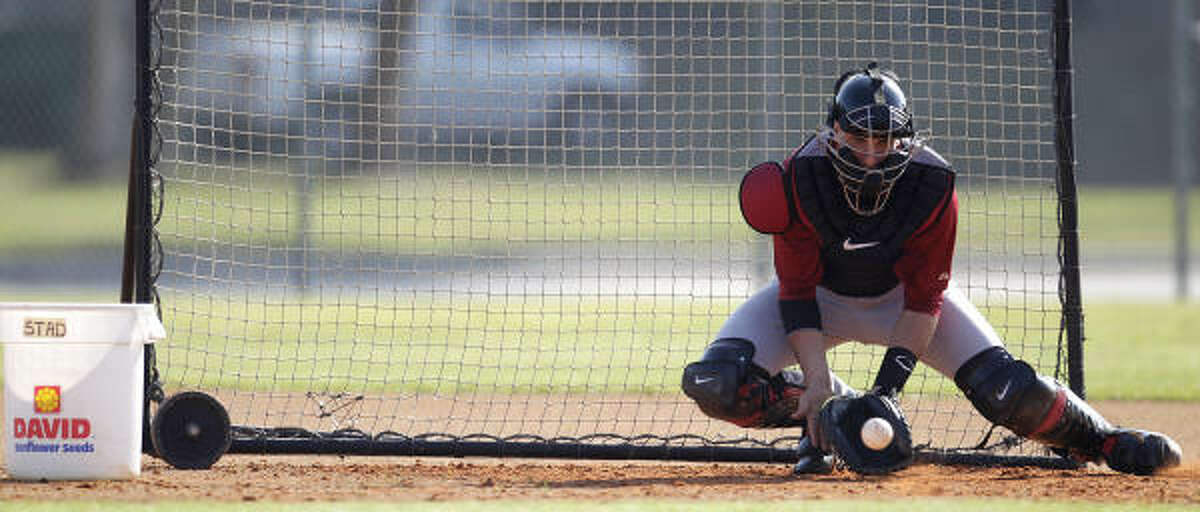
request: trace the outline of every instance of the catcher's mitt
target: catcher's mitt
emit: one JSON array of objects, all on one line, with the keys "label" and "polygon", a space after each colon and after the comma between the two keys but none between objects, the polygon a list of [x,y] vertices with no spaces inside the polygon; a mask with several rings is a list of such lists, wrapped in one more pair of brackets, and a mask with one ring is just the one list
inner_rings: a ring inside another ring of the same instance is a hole
[{"label": "catcher's mitt", "polygon": [[[838,396],[830,399],[822,407],[818,416],[820,432],[826,444],[832,446],[838,457],[852,470],[858,473],[876,475],[885,474],[905,468],[912,463],[914,456],[910,430],[894,398],[871,393],[867,393],[860,396]],[[864,445],[861,439],[861,430],[864,423],[874,417],[883,418],[891,424],[894,433],[892,443],[882,450],[876,451]]]}]

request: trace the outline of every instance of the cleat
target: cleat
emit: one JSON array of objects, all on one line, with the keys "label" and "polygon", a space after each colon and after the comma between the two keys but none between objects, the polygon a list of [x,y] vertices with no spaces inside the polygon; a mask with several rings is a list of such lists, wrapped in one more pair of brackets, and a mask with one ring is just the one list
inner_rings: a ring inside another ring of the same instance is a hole
[{"label": "cleat", "polygon": [[799,457],[793,468],[793,475],[823,475],[833,473],[833,456],[825,454],[812,445],[808,437],[804,437],[799,442],[796,449]]},{"label": "cleat", "polygon": [[833,473],[833,457],[830,455],[825,455],[815,454],[817,455],[802,456],[793,467],[793,475],[827,475]]},{"label": "cleat", "polygon": [[1182,451],[1177,443],[1165,435],[1144,430],[1120,429],[1109,435],[1103,443],[1101,451],[1108,466],[1112,469],[1120,472],[1138,475],[1152,475],[1162,470],[1179,465],[1182,459]]}]

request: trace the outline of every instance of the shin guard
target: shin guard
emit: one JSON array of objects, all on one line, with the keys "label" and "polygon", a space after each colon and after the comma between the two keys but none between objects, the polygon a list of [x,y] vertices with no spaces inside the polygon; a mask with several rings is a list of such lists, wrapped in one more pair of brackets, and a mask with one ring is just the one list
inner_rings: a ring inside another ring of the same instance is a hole
[{"label": "shin guard", "polygon": [[1002,347],[993,347],[975,356],[961,367],[955,375],[955,382],[979,412],[990,421],[1007,428],[1019,435],[1038,441],[1051,447],[1065,449],[1078,459],[1095,460],[1103,456],[1102,447],[1107,438],[1114,433],[1113,427],[1098,413],[1070,390],[1054,380],[1037,374],[1032,367],[1023,361],[1015,360]]}]

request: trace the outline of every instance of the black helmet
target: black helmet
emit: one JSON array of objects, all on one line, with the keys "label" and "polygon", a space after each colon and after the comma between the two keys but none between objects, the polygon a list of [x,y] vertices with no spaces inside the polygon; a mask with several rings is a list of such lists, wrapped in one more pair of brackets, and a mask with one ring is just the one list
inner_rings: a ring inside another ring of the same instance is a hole
[{"label": "black helmet", "polygon": [[886,203],[893,185],[900,178],[920,146],[920,141],[913,140],[915,135],[906,98],[894,74],[879,69],[873,61],[863,70],[847,72],[835,83],[835,96],[826,121],[830,129],[836,124],[844,132],[864,137],[887,139],[888,152],[876,166],[868,167],[862,164],[855,149],[831,132],[826,138],[826,149],[843,187],[846,199],[851,209],[861,215],[872,215],[882,210]]}]

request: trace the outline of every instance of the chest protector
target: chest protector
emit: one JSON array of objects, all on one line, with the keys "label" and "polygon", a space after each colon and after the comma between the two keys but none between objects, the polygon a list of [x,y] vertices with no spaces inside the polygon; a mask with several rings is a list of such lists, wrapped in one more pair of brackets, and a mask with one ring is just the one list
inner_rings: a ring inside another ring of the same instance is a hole
[{"label": "chest protector", "polygon": [[850,210],[843,197],[841,186],[828,158],[797,156],[789,160],[784,180],[795,209],[803,213],[816,231],[821,243],[822,278],[821,285],[839,294],[850,296],[877,296],[895,287],[900,282],[893,268],[901,256],[905,242],[939,209],[953,185],[953,172],[949,169],[916,162],[910,164],[891,192],[889,203],[883,210],[873,216],[861,216]]}]

